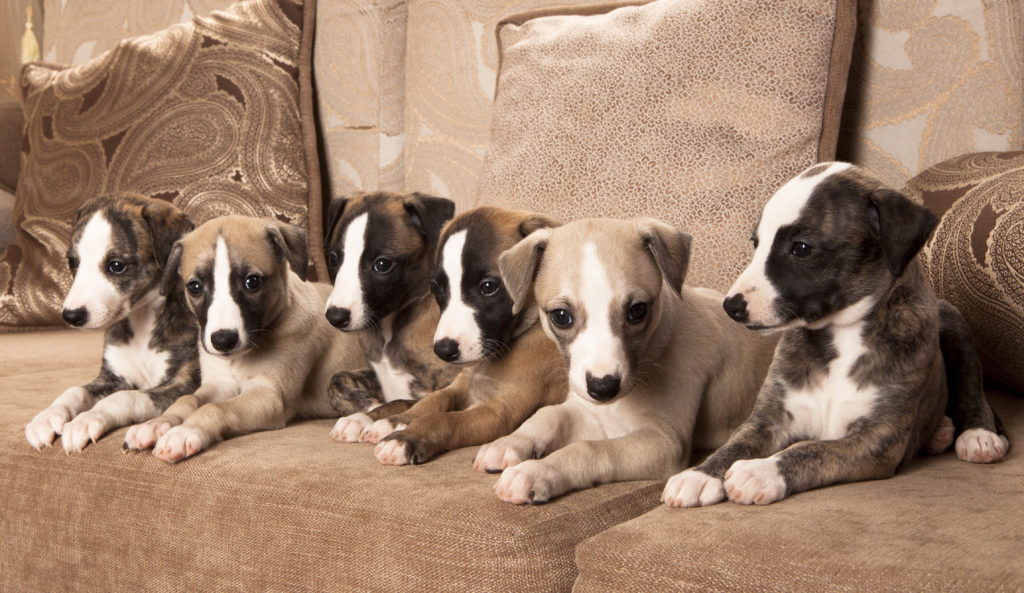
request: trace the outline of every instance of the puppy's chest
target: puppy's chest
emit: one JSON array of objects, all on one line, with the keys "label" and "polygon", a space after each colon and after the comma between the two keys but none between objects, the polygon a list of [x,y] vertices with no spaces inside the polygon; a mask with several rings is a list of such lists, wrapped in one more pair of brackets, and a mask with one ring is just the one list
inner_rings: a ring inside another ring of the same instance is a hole
[{"label": "puppy's chest", "polygon": [[107,343],[104,349],[104,363],[109,370],[137,389],[150,389],[162,384],[168,373],[171,352],[151,348],[150,344],[156,321],[156,313],[149,312],[130,318],[132,337],[125,342]]},{"label": "puppy's chest", "polygon": [[839,355],[826,365],[826,372],[814,377],[804,385],[790,388],[785,395],[784,406],[789,415],[789,432],[795,437],[819,440],[832,440],[841,438],[847,434],[852,423],[870,414],[880,393],[874,385],[859,386],[851,376],[851,371],[859,360],[867,351],[860,334],[861,327],[857,325],[836,330],[833,343]]},{"label": "puppy's chest", "polygon": [[390,318],[382,323],[382,332],[374,337],[371,344],[364,343],[364,352],[367,360],[381,385],[382,393],[384,401],[392,401],[400,399],[414,399],[422,395],[416,376],[410,372],[405,363],[405,358],[401,341],[396,341]]}]

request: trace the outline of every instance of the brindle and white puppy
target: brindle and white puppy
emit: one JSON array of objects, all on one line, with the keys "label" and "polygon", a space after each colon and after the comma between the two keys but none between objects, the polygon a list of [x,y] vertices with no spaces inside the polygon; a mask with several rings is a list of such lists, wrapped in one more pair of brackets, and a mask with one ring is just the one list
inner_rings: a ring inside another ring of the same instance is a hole
[{"label": "brindle and white puppy", "polygon": [[[450,385],[426,396],[405,413],[378,420],[367,430],[367,440],[380,441],[374,452],[380,463],[395,465],[422,463],[447,450],[485,443],[511,432],[539,407],[564,401],[566,393],[565,369],[554,344],[543,334],[532,294],[516,308],[501,279],[497,261],[501,253],[535,230],[559,225],[554,221],[532,213],[481,206],[450,220],[442,233],[432,289],[442,313],[434,335],[434,351],[444,361],[467,366]],[[474,462],[478,470],[484,470],[484,459]],[[378,410],[367,413],[373,418]]]},{"label": "brindle and white puppy", "polygon": [[378,192],[333,200],[330,208],[326,256],[334,287],[327,302],[326,316],[331,325],[346,332],[356,332],[370,368],[339,372],[331,383],[328,395],[337,412],[343,415],[330,434],[337,440],[351,442],[364,440],[371,420],[364,412],[376,405],[388,403],[378,414],[402,412],[417,399],[450,383],[459,369],[441,361],[432,353],[432,337],[440,312],[429,291],[436,247],[441,229],[454,213],[454,204],[449,200],[418,193],[402,194]]},{"label": "brindle and white puppy", "polygon": [[515,503],[539,503],[568,491],[613,481],[666,478],[686,465],[693,447],[708,448],[720,445],[749,412],[772,355],[776,339],[739,330],[720,310],[721,293],[683,286],[689,261],[690,235],[652,219],[618,220],[590,219],[535,232],[499,258],[503,278],[518,307],[532,290],[541,311],[542,328],[555,343],[568,366],[569,395],[564,403],[541,408],[515,432],[492,443],[483,456],[497,464],[486,469],[506,467],[494,488],[501,499]]},{"label": "brindle and white puppy", "polygon": [[663,498],[671,506],[702,506],[728,499],[744,504],[768,504],[791,494],[835,483],[890,477],[922,448],[935,453],[947,449],[957,431],[957,455],[971,462],[992,462],[1002,457],[1010,446],[999,421],[983,396],[980,364],[966,323],[954,307],[937,299],[916,256],[938,222],[930,212],[856,167],[845,163],[825,163],[810,168],[780,188],[765,207],[754,235],[755,252],[752,262],[735,283],[723,305],[731,317],[751,329],[784,334],[752,414],[725,445],[698,466],[670,479]]},{"label": "brindle and white puppy", "polygon": [[281,428],[293,418],[323,418],[335,415],[325,395],[331,376],[339,368],[356,368],[364,363],[357,339],[333,330],[320,317],[330,286],[304,282],[307,260],[305,233],[297,227],[274,220],[231,216],[210,220],[179,241],[171,252],[164,287],[179,285],[198,324],[202,383],[194,394],[181,397],[161,417],[134,428],[126,441],[131,448],[145,448],[155,440],[154,455],[170,463],[191,456],[226,438],[255,431]]},{"label": "brindle and white puppy", "polygon": [[200,381],[195,326],[188,317],[182,294],[161,296],[159,286],[172,244],[194,226],[182,212],[167,202],[128,193],[92,199],[77,209],[67,259],[75,278],[63,304],[63,318],[69,325],[85,329],[106,328],[102,363],[99,376],[86,385],[69,388],[25,427],[26,439],[37,449],[50,445],[57,434],[61,435],[65,452],[79,451],[112,429],[151,418],[162,412],[179,396],[193,391]]}]

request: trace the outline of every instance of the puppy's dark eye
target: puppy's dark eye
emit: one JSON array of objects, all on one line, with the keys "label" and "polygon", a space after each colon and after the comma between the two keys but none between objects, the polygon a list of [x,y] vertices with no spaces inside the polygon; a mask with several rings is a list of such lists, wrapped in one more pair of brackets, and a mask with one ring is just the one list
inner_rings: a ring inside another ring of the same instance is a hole
[{"label": "puppy's dark eye", "polygon": [[116,259],[110,259],[107,263],[107,270],[111,273],[117,275],[123,274],[127,270],[127,265],[124,261]]},{"label": "puppy's dark eye", "polygon": [[186,284],[186,288],[189,293],[193,296],[199,296],[203,291],[203,285],[201,281],[197,280],[191,280]]},{"label": "puppy's dark eye", "polygon": [[244,280],[244,284],[245,288],[251,292],[258,290],[261,286],[262,282],[261,276],[257,274],[251,274],[246,276]]},{"label": "puppy's dark eye", "polygon": [[79,266],[79,261],[76,257],[72,256],[67,256],[67,260],[69,268],[73,273],[76,272]]},{"label": "puppy's dark eye", "polygon": [[757,249],[759,242],[758,243],[758,238],[756,236],[752,236],[750,239],[753,245],[754,249]]},{"label": "puppy's dark eye", "polygon": [[814,251],[813,247],[803,242],[798,241],[794,242],[791,248],[791,252],[795,257],[802,258],[810,256]]},{"label": "puppy's dark eye", "polygon": [[548,315],[551,322],[557,327],[563,329],[571,327],[574,321],[571,313],[564,309],[555,309],[550,311]]},{"label": "puppy's dark eye", "polygon": [[440,284],[435,280],[430,280],[430,290],[432,294],[436,296],[440,296],[441,290]]},{"label": "puppy's dark eye", "polygon": [[340,256],[338,252],[333,250],[327,254],[327,262],[329,267],[333,269],[338,267],[340,260]]},{"label": "puppy's dark eye", "polygon": [[484,296],[492,296],[497,293],[501,286],[501,285],[498,281],[487,279],[480,283],[479,287],[480,293]]},{"label": "puppy's dark eye", "polygon": [[646,303],[638,302],[630,306],[627,312],[627,321],[631,323],[639,323],[646,317],[648,310]]},{"label": "puppy's dark eye", "polygon": [[393,261],[385,257],[381,257],[376,260],[373,265],[373,271],[381,274],[385,274],[391,271],[393,267]]}]

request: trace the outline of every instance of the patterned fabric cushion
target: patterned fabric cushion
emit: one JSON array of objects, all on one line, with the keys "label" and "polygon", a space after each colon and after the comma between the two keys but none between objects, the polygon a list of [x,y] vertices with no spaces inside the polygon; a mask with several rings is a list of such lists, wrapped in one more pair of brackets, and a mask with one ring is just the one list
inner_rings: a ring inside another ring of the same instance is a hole
[{"label": "patterned fabric cushion", "polygon": [[74,210],[89,197],[112,192],[136,192],[174,202],[198,223],[228,213],[274,217],[310,228],[310,246],[320,246],[321,207],[309,80],[314,7],[287,0],[247,0],[222,11],[153,34],[127,39],[108,52],[84,64],[69,68],[45,63],[25,66],[21,82],[26,121],[14,219],[20,233],[0,258],[0,329],[60,324],[60,306],[71,278],[64,259]]},{"label": "patterned fabric cushion", "polygon": [[763,204],[780,185],[807,166],[833,157],[854,31],[855,9],[853,0],[775,2],[771,0],[659,0],[643,6],[624,7],[602,14],[514,18],[500,28],[501,64],[494,110],[493,134],[476,203],[539,211],[563,219],[591,216],[655,216],[693,233],[695,252],[688,283],[726,290],[753,253],[748,239]]},{"label": "patterned fabric cushion", "polygon": [[942,219],[922,255],[937,294],[957,307],[970,323],[987,375],[1019,390],[1024,390],[1024,152],[988,153],[963,155],[932,166],[909,181],[907,190]]}]

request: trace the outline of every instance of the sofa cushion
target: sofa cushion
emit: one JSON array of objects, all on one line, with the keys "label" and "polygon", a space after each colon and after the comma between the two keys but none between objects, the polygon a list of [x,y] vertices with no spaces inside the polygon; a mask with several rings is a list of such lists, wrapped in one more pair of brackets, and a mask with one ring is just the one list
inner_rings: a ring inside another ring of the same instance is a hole
[{"label": "sofa cushion", "polygon": [[110,591],[485,591],[530,592],[569,591],[576,574],[572,552],[579,541],[656,506],[661,482],[616,483],[571,493],[547,505],[522,507],[501,502],[492,491],[497,477],[472,470],[475,448],[459,449],[421,466],[387,467],[374,460],[371,444],[340,444],[329,439],[331,420],[300,422],[277,431],[257,433],[225,441],[177,465],[167,465],[147,453],[123,453],[124,429],[113,432],[79,454],[68,456],[58,446],[37,453],[25,440],[23,426],[65,388],[91,379],[99,368],[102,334],[60,330],[0,335],[0,461],[0,500],[4,545],[0,545],[0,591],[32,591],[52,589]]},{"label": "sofa cushion", "polygon": [[632,593],[675,591],[744,592],[755,591],[818,592],[843,591],[903,592],[908,591],[979,592],[1018,591],[1024,580],[1024,565],[1020,558],[1024,518],[1020,497],[1024,476],[1024,458],[1019,449],[1024,440],[1024,400],[993,391],[989,399],[1006,425],[1013,447],[1003,461],[986,466],[959,461],[953,452],[918,459],[891,479],[833,486],[801,493],[768,506],[742,506],[728,502],[705,508],[675,509],[663,506],[581,543],[576,554],[580,574],[573,592]]},{"label": "sofa cushion", "polygon": [[20,165],[20,153],[19,149],[23,128],[24,120],[20,105],[16,99],[0,99],[0,189],[12,190],[17,184]]},{"label": "sofa cushion", "polygon": [[970,323],[987,376],[1024,391],[1024,189],[1024,152],[1007,153],[977,153],[960,156],[932,166],[909,181],[907,190],[942,219],[922,253],[923,260],[937,294],[957,307]]},{"label": "sofa cushion", "polygon": [[226,10],[154,33],[124,40],[112,50],[82,65],[67,68],[49,64],[30,64],[22,70],[23,109],[28,116],[21,149],[23,162],[16,195],[15,221],[20,233],[0,258],[0,329],[60,323],[59,307],[71,279],[64,259],[73,211],[88,198],[110,192],[135,192],[172,201],[199,223],[216,216],[231,213],[273,217],[310,227],[310,254],[320,255],[321,196],[317,184],[315,142],[309,74],[313,14],[291,0],[246,0]]},{"label": "sofa cushion", "polygon": [[501,63],[494,109],[493,134],[476,202],[543,212],[559,218],[653,215],[685,229],[694,235],[695,256],[688,278],[695,285],[726,289],[750,259],[749,236],[763,204],[780,185],[811,164],[833,157],[853,36],[854,4],[853,0],[781,2],[765,0],[710,1],[660,0],[645,5],[623,7],[602,14],[514,18],[499,28]]}]

